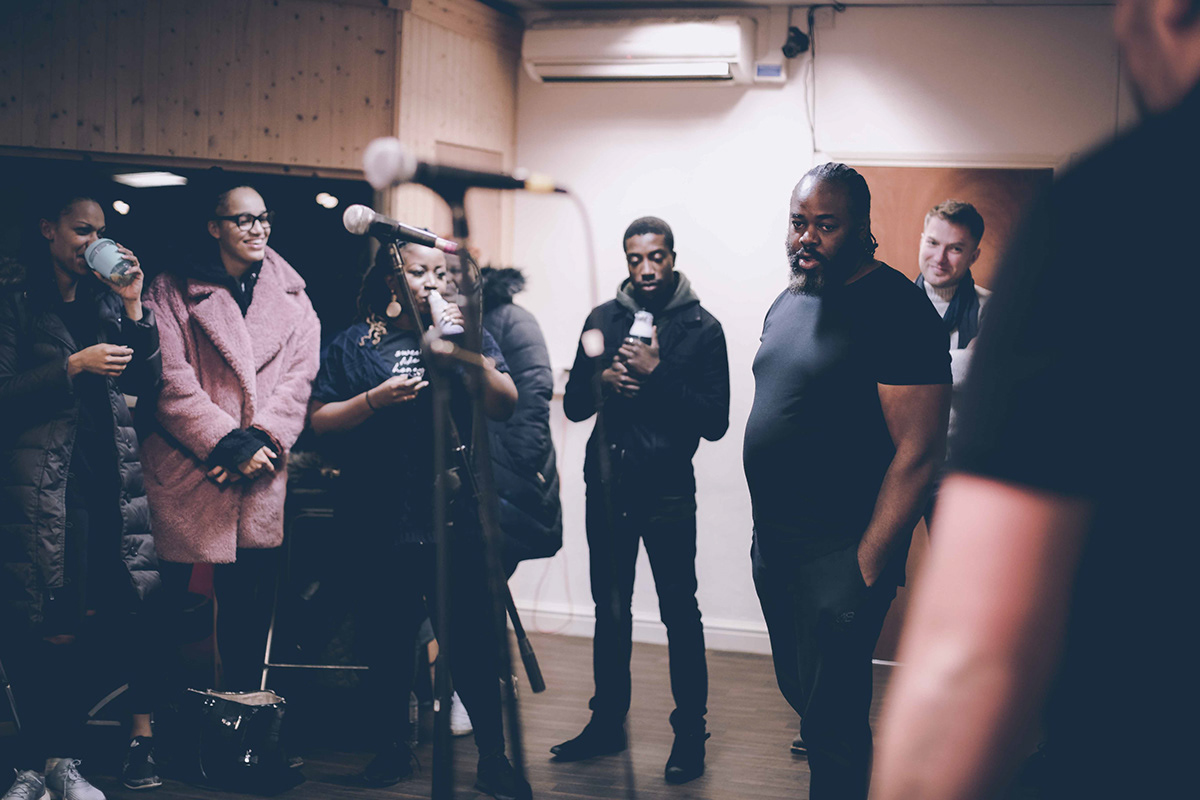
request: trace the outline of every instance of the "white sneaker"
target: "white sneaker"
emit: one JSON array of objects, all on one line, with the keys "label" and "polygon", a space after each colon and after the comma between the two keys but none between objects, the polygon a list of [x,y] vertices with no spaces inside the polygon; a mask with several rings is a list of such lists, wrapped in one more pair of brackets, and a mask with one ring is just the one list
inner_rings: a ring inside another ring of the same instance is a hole
[{"label": "white sneaker", "polygon": [[16,780],[0,800],[49,800],[50,796],[45,787],[45,781],[42,775],[32,770],[16,772]]},{"label": "white sneaker", "polygon": [[457,737],[471,734],[473,731],[473,726],[468,714],[456,691],[451,696],[450,719],[450,727],[452,735]]},{"label": "white sneaker", "polygon": [[105,794],[89,783],[78,771],[79,760],[70,758],[63,758],[46,774],[46,786],[53,800],[105,800]]}]

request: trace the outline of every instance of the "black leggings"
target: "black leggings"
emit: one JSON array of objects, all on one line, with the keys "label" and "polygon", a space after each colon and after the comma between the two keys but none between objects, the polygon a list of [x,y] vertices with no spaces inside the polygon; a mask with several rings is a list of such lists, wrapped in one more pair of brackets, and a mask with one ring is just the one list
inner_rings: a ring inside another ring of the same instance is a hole
[{"label": "black leggings", "polygon": [[[280,556],[279,548],[263,549],[239,549],[234,563],[213,564],[213,590],[217,605],[216,643],[221,659],[223,679],[220,686],[227,691],[255,691],[260,687],[267,632],[270,622]],[[187,590],[193,564],[160,561],[160,570],[171,607],[180,607]]]}]

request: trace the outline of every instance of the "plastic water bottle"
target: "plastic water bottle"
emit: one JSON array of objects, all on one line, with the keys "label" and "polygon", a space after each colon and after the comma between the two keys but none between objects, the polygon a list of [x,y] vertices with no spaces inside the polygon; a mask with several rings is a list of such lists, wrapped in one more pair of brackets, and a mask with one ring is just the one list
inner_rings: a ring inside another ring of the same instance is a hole
[{"label": "plastic water bottle", "polygon": [[628,334],[629,338],[637,339],[647,344],[652,343],[653,331],[653,322],[654,318],[652,312],[643,310],[635,312],[633,323]]},{"label": "plastic water bottle", "polygon": [[464,330],[462,326],[456,323],[450,323],[443,321],[443,315],[449,304],[436,290],[431,290],[429,297],[429,301],[431,313],[438,325],[444,335],[462,334]]}]

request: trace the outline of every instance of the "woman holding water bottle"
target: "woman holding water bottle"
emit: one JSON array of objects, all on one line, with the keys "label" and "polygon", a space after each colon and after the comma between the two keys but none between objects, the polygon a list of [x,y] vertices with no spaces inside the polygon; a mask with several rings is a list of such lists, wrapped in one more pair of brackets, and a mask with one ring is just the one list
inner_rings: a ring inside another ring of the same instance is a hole
[{"label": "woman holding water bottle", "polygon": [[[311,423],[315,431],[341,450],[338,514],[344,529],[358,537],[352,547],[366,556],[362,560],[363,615],[357,633],[365,647],[376,710],[373,733],[377,754],[360,776],[364,785],[380,787],[397,783],[413,772],[405,725],[414,672],[414,648],[417,632],[436,596],[432,493],[434,485],[431,377],[421,349],[421,334],[435,324],[449,337],[464,321],[460,310],[452,302],[440,307],[438,298],[448,293],[445,257],[440,251],[409,243],[402,248],[403,268],[394,268],[389,248],[381,248],[373,268],[365,275],[359,297],[359,322],[336,335],[326,348],[312,394]],[[451,668],[455,688],[472,719],[479,758],[476,788],[495,797],[529,798],[531,789],[506,760],[501,718],[497,646],[477,512],[472,499],[460,492],[448,511],[454,525],[446,527],[452,554],[449,631],[437,626],[439,641],[449,633]],[[489,419],[507,419],[518,396],[496,342],[484,330],[483,353],[489,363],[482,371],[484,410]],[[471,402],[458,367],[446,368],[451,415],[463,443],[471,442]],[[402,281],[406,281],[417,308],[407,308]],[[454,455],[447,452],[447,465],[456,464]]]},{"label": "woman holding water bottle", "polygon": [[136,255],[105,237],[105,215],[99,203],[86,193],[68,192],[50,200],[39,219],[38,232],[47,244],[45,259],[28,267],[11,260],[0,266],[0,473],[0,654],[11,681],[21,723],[16,781],[3,797],[64,797],[99,800],[104,796],[79,774],[78,747],[89,699],[83,677],[89,660],[81,650],[89,640],[123,656],[133,717],[132,740],[122,776],[127,787],[142,789],[160,785],[151,753],[150,722],[154,630],[145,601],[159,584],[137,440],[126,395],[152,405],[162,377],[155,317],[141,302],[142,274]]}]

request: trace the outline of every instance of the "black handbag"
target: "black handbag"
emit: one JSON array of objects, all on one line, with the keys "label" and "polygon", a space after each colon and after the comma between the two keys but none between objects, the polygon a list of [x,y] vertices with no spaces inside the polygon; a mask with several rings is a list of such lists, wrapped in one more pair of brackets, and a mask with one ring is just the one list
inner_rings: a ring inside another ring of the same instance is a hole
[{"label": "black handbag", "polygon": [[305,779],[299,769],[289,769],[282,736],[286,705],[285,699],[270,691],[246,692],[223,692],[188,689],[183,709],[186,728],[194,741],[187,751],[194,777],[202,783],[229,790],[267,795],[273,795],[299,784]]}]

